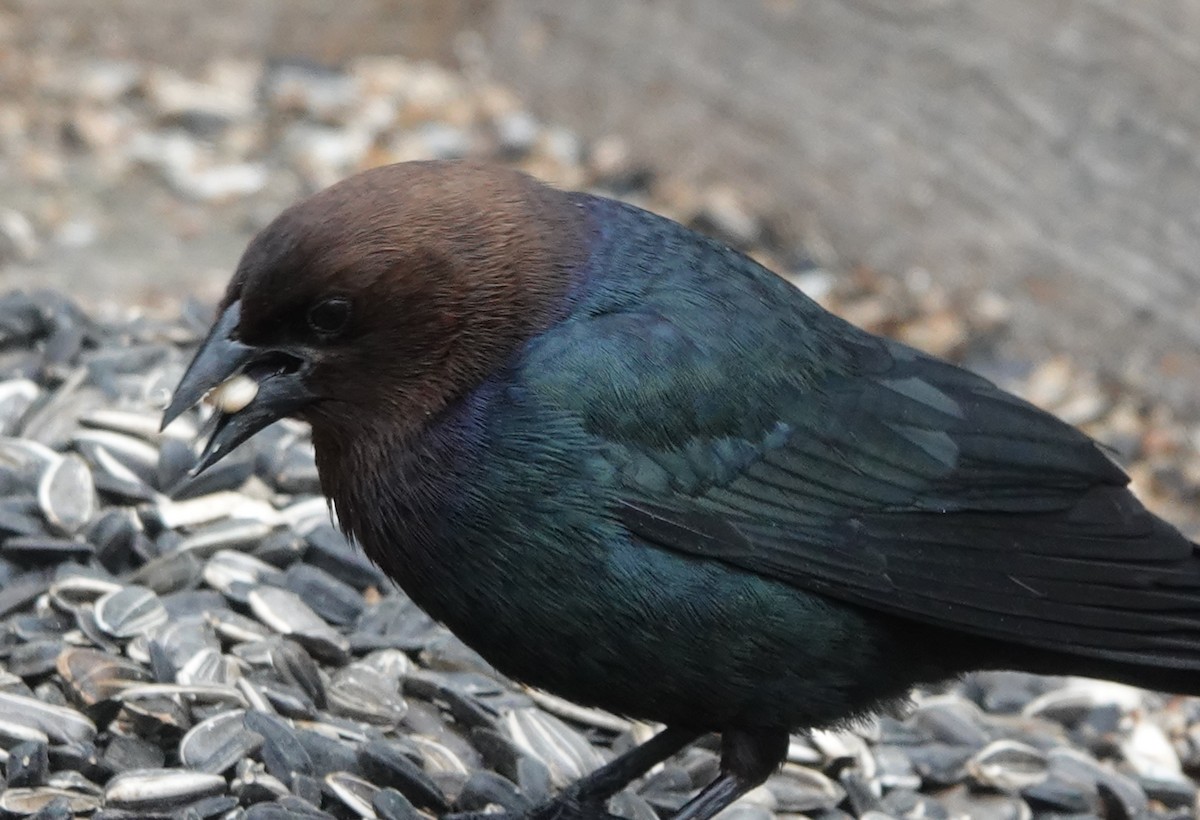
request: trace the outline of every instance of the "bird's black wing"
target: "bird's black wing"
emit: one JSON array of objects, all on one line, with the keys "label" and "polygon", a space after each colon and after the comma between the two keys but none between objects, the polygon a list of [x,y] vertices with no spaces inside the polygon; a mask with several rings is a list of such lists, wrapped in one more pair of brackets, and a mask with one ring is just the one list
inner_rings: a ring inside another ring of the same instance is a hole
[{"label": "bird's black wing", "polygon": [[[588,362],[588,376],[566,390],[548,391],[579,414],[590,432],[600,438],[616,490],[615,515],[643,543],[726,564],[859,605],[988,636],[1109,659],[1186,668],[1200,667],[1200,564],[1194,544],[1143,508],[1126,489],[1127,478],[1085,435],[979,377],[893,342],[869,336],[835,321],[821,361],[836,360],[836,367],[814,365],[811,345],[799,352],[740,349],[740,362],[663,316],[609,316],[596,319],[585,350],[564,342],[557,355]],[[621,340],[622,362],[608,362],[606,339]],[[796,357],[797,378],[785,375],[789,355]],[[556,372],[572,372],[572,362],[560,359]]]}]

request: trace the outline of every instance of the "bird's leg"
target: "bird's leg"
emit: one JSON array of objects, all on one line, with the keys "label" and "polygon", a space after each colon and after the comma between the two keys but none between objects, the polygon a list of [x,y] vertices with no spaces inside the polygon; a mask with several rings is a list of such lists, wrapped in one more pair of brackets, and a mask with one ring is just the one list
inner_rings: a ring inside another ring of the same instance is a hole
[{"label": "bird's leg", "polygon": [[639,777],[698,738],[702,732],[685,729],[676,729],[668,727],[647,741],[623,753],[605,765],[585,776],[568,788],[567,792],[581,802],[597,802],[609,799]]},{"label": "bird's leg", "polygon": [[722,754],[720,775],[679,810],[671,820],[708,820],[749,790],[762,783],[785,759],[789,741],[787,732],[781,729],[754,732],[741,730],[728,730],[722,733]]},{"label": "bird's leg", "polygon": [[[579,779],[557,796],[521,815],[522,820],[584,820],[591,818],[609,817],[604,805],[606,801],[653,767],[688,745],[703,733],[695,730],[668,727],[647,741],[625,752],[598,769]],[[503,815],[464,812],[445,815],[441,820],[496,820]]]},{"label": "bird's leg", "polygon": [[602,809],[606,801],[653,767],[694,741],[703,733],[695,730],[668,727],[647,741],[627,751],[574,783],[561,794],[545,804],[534,809],[529,816],[533,820],[549,820],[580,814],[585,806],[593,810]]}]

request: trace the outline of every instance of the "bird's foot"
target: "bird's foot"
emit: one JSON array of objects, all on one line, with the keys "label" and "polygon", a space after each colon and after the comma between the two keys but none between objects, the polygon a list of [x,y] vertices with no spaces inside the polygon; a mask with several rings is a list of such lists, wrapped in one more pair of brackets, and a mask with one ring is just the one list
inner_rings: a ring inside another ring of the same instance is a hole
[{"label": "bird's foot", "polygon": [[528,820],[617,820],[606,808],[607,801],[582,800],[568,791],[560,796],[533,808],[528,815]]},{"label": "bird's foot", "polygon": [[622,820],[607,811],[606,801],[582,800],[577,796],[568,791],[546,802],[522,811],[506,811],[498,813],[479,811],[449,813],[442,816],[441,820]]}]

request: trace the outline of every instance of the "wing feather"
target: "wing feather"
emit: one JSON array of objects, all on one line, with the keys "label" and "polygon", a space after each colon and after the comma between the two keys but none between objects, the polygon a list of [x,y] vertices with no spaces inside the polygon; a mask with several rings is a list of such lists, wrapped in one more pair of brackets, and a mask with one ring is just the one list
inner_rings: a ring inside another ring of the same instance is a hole
[{"label": "wing feather", "polygon": [[[1085,434],[962,369],[893,342],[870,336],[831,316],[744,258],[714,250],[709,271],[670,271],[661,290],[639,278],[636,297],[615,288],[593,297],[591,308],[531,345],[523,376],[542,402],[572,417],[595,443],[614,514],[633,537],[650,547],[717,562],[846,602],[991,637],[1105,659],[1200,671],[1200,563],[1196,545],[1144,509],[1126,488],[1129,479]],[[757,297],[746,300],[745,282],[752,281]]]},{"label": "wing feather", "polygon": [[1200,668],[1200,564],[1195,545],[1146,510],[1125,488],[1126,478],[1085,435],[976,377],[935,360],[912,356],[893,360],[899,375],[843,377],[819,385],[795,408],[780,408],[786,435],[769,445],[756,441],[756,455],[734,473],[711,469],[693,455],[687,493],[668,479],[666,493],[625,493],[619,513],[631,532],[655,546],[714,560],[853,603],[983,635],[1104,658]]}]

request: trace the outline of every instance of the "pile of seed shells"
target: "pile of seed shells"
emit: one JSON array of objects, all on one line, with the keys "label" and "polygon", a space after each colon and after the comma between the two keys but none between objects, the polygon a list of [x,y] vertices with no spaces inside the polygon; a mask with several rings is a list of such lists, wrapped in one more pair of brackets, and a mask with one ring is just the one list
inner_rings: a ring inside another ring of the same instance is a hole
[{"label": "pile of seed shells", "polygon": [[[340,534],[319,491],[307,429],[284,422],[264,432],[199,478],[189,476],[207,410],[200,408],[159,433],[159,411],[212,314],[200,304],[177,306],[160,318],[84,310],[57,292],[0,295],[0,755],[5,779],[0,816],[228,818],[404,817],[531,806],[654,731],[654,727],[574,705],[509,682],[419,611]],[[529,115],[512,94],[477,77],[392,59],[359,60],[337,70],[306,64],[219,60],[195,75],[133,63],[83,63],[67,60],[27,65],[31,98],[0,100],[0,164],[13,193],[0,210],[0,262],[55,274],[70,249],[94,266],[162,263],[151,243],[120,254],[112,237],[135,221],[111,193],[133,190],[157,203],[161,219],[139,241],[180,240],[205,232],[237,245],[293,199],[358,169],[404,159],[471,156],[511,162],[551,182],[627,198],[743,247],[851,321],[969,364],[1086,429],[1113,450],[1148,503],[1193,534],[1200,530],[1200,432],[1065,358],[1034,365],[997,361],[989,342],[1004,332],[1009,308],[994,293],[954,302],[915,272],[898,280],[869,270],[833,271],[816,267],[730,190],[702,188],[633,163],[620,139],[586,140]],[[1200,773],[1200,702],[1090,681],[990,673],[915,695],[911,715],[794,737],[785,768],[726,812],[743,820],[795,817],[948,818],[1191,817]],[[669,814],[717,772],[717,744],[708,737],[611,801],[611,812],[635,820]],[[241,247],[222,250],[231,265]]]}]

